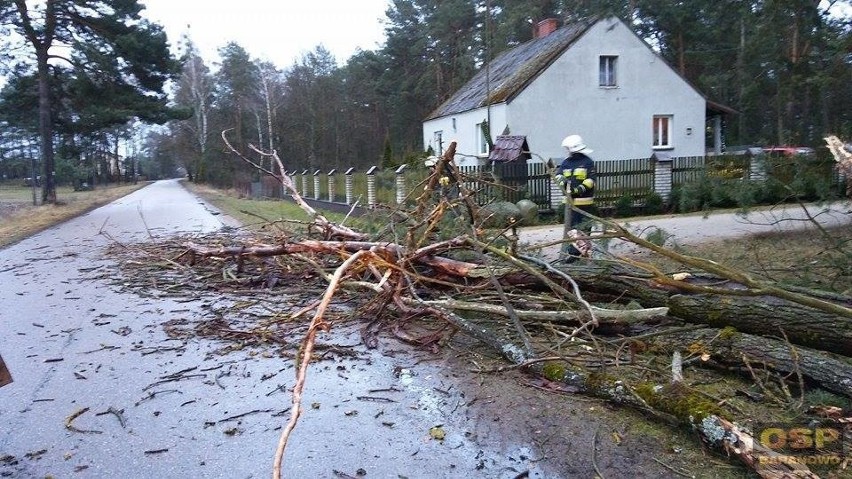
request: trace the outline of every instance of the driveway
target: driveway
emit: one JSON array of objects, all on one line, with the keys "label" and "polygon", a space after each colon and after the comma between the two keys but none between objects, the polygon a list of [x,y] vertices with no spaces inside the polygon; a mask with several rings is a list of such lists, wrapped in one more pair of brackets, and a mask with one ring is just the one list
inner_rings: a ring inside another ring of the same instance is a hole
[{"label": "driveway", "polygon": [[[215,297],[139,296],[125,288],[115,261],[106,251],[175,234],[203,234],[236,225],[182,188],[176,181],[161,181],[85,215],[45,231],[0,252],[0,348],[15,382],[0,389],[0,477],[170,478],[175,477],[269,477],[280,428],[287,420],[293,376],[293,359],[247,350],[221,354],[222,344],[211,340],[173,338],[163,325],[188,324],[208,315]],[[311,366],[304,401],[307,408],[289,443],[284,474],[293,478],[592,477],[596,466],[608,477],[666,477],[671,473],[652,459],[666,453],[663,445],[679,441],[687,451],[692,438],[677,431],[664,431],[665,440],[649,435],[647,426],[633,433],[632,421],[592,400],[548,393],[526,385],[531,379],[512,371],[498,375],[484,375],[471,371],[494,360],[461,348],[434,353],[411,348],[384,337],[377,350],[362,347],[358,327],[340,327],[319,339],[331,351],[347,351],[351,354],[331,354]],[[665,459],[676,467],[712,471],[708,464],[685,455]],[[619,441],[597,441],[598,430],[602,439],[617,431]]]},{"label": "driveway", "polygon": [[[852,224],[852,204],[845,201],[821,205],[807,204],[804,209],[799,205],[784,205],[767,208],[756,208],[746,213],[731,210],[679,215],[667,215],[617,220],[620,224],[639,236],[644,237],[660,228],[668,239],[667,245],[691,246],[710,241],[721,241],[746,238],[750,235],[784,231],[807,231],[816,228],[810,218],[827,228]],[[530,244],[542,244],[560,240],[564,231],[561,226],[541,226],[524,228],[520,232],[520,241]],[[609,245],[609,251],[618,254],[628,254],[640,251],[635,245],[618,240],[612,240]],[[544,256],[553,260],[558,256],[559,246],[543,248]]]}]

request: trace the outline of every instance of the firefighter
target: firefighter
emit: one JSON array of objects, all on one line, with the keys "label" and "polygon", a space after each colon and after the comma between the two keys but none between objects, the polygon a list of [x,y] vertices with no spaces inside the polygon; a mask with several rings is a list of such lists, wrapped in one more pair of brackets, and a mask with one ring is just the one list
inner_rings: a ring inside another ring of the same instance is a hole
[{"label": "firefighter", "polygon": [[[574,207],[582,211],[594,214],[594,195],[596,179],[596,170],[594,162],[588,155],[593,152],[584,142],[580,135],[573,134],[564,138],[562,145],[567,151],[568,155],[556,169],[554,179],[565,192],[566,200],[570,199]],[[566,236],[580,236],[579,231],[590,234],[592,223],[586,216],[574,211],[570,216],[570,220],[566,222]],[[565,252],[572,257],[588,255],[591,245],[584,240],[568,246]]]}]

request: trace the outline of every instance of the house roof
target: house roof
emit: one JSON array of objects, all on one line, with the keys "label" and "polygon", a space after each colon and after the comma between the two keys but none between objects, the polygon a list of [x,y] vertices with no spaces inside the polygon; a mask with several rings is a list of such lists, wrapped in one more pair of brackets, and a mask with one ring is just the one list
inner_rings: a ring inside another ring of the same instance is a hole
[{"label": "house roof", "polygon": [[491,104],[509,101],[526,87],[539,73],[545,69],[589,28],[596,22],[596,17],[566,25],[541,38],[534,39],[502,53],[492,60],[488,66],[483,68],[466,84],[429,115],[426,120],[467,111]]},{"label": "house roof", "polygon": [[532,158],[526,138],[526,136],[508,135],[498,135],[494,143],[494,146],[489,155],[489,161],[502,163],[509,162],[520,159],[526,160]]},{"label": "house roof", "polygon": [[[591,27],[599,20],[596,16],[567,24],[551,33],[524,43],[501,53],[482,69],[467,83],[426,117],[425,121],[445,116],[464,112],[492,104],[510,101],[517,95]],[[707,113],[712,114],[737,114],[736,110],[707,99]],[[675,70],[671,69],[685,80],[700,94],[699,90]]]}]

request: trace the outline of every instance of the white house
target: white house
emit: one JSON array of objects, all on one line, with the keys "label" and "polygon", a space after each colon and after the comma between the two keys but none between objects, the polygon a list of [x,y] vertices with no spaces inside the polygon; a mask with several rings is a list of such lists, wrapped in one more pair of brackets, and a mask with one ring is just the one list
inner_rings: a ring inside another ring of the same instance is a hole
[{"label": "white house", "polygon": [[707,120],[711,119],[711,149],[721,150],[721,116],[734,110],[709,101],[664,61],[622,21],[615,17],[580,21],[558,28],[555,18],[540,22],[534,39],[502,53],[477,73],[470,81],[430,114],[423,124],[424,149],[432,148],[438,154],[452,141],[457,141],[457,162],[462,165],[481,163],[488,155],[488,143],[483,135],[482,123],[487,122],[492,140],[502,133],[525,136],[535,159],[564,158],[561,140],[569,134],[580,134],[593,150],[594,160],[648,158],[655,152],[664,152],[671,156],[701,156],[707,152]]}]

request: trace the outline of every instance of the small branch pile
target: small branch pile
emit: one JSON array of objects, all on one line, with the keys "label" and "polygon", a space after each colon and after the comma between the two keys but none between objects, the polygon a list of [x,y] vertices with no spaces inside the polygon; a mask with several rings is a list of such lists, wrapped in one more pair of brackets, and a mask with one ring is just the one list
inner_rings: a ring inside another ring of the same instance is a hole
[{"label": "small branch pile", "polygon": [[[231,246],[184,243],[185,250],[175,261],[185,265],[209,259],[227,260],[234,277],[261,277],[260,284],[269,284],[269,278],[300,271],[325,281],[324,293],[292,317],[313,313],[298,353],[298,376],[293,390],[291,415],[278,443],[272,475],[279,477],[287,443],[302,411],[301,402],[317,334],[334,326],[327,313],[334,298],[346,290],[360,299],[359,316],[372,318],[365,329],[364,344],[375,346],[375,332],[384,325],[403,340],[426,346],[439,345],[457,331],[476,338],[514,364],[585,393],[639,409],[654,418],[694,428],[706,444],[750,467],[763,478],[818,477],[803,464],[786,460],[736,424],[734,416],[743,412],[732,398],[738,388],[746,398],[769,398],[788,409],[803,408],[805,389],[818,386],[846,400],[852,397],[852,300],[791,291],[736,270],[699,258],[686,256],[655,245],[601,218],[594,218],[607,226],[607,236],[628,240],[689,267],[692,273],[671,276],[646,263],[622,258],[585,260],[569,265],[553,265],[518,246],[514,218],[501,230],[483,228],[487,218],[460,182],[458,198],[445,195],[443,171],[461,177],[453,161],[455,144],[451,144],[423,185],[412,211],[390,211],[382,228],[372,236],[329,221],[301,199],[276,152],[255,152],[271,158],[279,169],[268,171],[231,148],[240,158],[278,179],[311,219],[304,236],[280,236],[268,243]],[[740,379],[728,379],[731,397],[720,398],[690,383],[688,375],[706,368],[740,371]],[[413,335],[405,330],[416,319],[433,324],[427,335]]]}]

